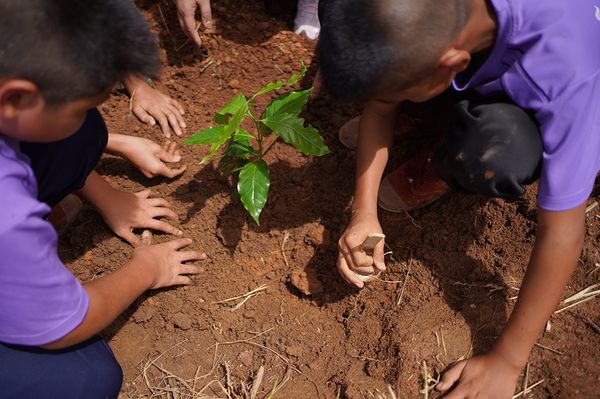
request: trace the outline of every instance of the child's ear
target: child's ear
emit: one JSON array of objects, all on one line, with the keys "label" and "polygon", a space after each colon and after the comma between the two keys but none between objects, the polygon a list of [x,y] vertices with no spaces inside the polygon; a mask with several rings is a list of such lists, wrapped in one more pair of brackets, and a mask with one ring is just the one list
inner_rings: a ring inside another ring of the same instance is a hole
[{"label": "child's ear", "polygon": [[0,82],[0,117],[7,119],[15,119],[21,112],[35,108],[44,106],[44,99],[41,93],[35,84],[30,81],[21,79],[10,79]]},{"label": "child's ear", "polygon": [[471,60],[471,56],[468,51],[462,50],[452,47],[444,53],[440,59],[440,65],[447,68],[452,70],[455,73],[459,73],[465,70],[468,66]]}]

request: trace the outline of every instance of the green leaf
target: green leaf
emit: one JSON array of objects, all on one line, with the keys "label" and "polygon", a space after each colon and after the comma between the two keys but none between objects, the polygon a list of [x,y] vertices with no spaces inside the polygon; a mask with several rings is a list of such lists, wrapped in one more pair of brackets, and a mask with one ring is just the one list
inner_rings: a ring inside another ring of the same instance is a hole
[{"label": "green leaf", "polygon": [[241,158],[236,156],[232,156],[224,155],[220,160],[217,167],[222,173],[226,174],[230,174],[240,170],[249,162],[247,159]]},{"label": "green leaf", "polygon": [[307,70],[304,64],[305,63],[301,63],[301,70],[297,73],[293,75],[286,81],[281,80],[274,82],[268,84],[259,90],[253,97],[254,98],[259,95],[267,93],[271,91],[280,89],[285,86],[291,86],[295,84],[306,74]]},{"label": "green leaf", "polygon": [[224,143],[228,138],[224,130],[224,126],[218,126],[214,127],[210,127],[202,131],[199,131],[189,138],[183,141],[184,144],[189,145],[203,145],[220,143]]},{"label": "green leaf", "polygon": [[269,171],[266,162],[261,159],[246,164],[242,169],[239,175],[239,179],[237,188],[244,206],[258,225],[260,225],[259,220],[260,214],[266,203],[270,184]]},{"label": "green leaf", "polygon": [[238,92],[236,96],[228,103],[219,110],[216,114],[214,118],[214,122],[221,124],[227,124],[232,116],[239,114],[240,110],[245,109],[243,113],[247,110],[248,104],[247,100],[242,92]]},{"label": "green leaf", "polygon": [[233,140],[235,141],[250,140],[256,139],[255,138],[252,134],[247,131],[243,129],[239,129],[233,136]]},{"label": "green leaf", "polygon": [[287,143],[292,145],[301,152],[308,155],[312,155],[321,156],[330,153],[329,149],[325,144],[319,132],[313,126],[304,127],[304,119],[292,114],[278,113],[269,118],[260,120],[264,124]]},{"label": "green leaf", "polygon": [[282,113],[297,115],[299,115],[309,98],[312,88],[306,90],[285,94],[274,100],[268,105],[262,115],[262,119],[269,118],[277,114]]}]

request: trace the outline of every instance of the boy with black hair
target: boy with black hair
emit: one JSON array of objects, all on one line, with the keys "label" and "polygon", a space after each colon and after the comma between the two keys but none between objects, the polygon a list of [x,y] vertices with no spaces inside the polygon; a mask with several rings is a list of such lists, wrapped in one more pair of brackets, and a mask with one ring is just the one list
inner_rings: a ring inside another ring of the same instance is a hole
[{"label": "boy with black hair", "polygon": [[[369,232],[382,232],[377,215],[377,204],[390,211],[410,210],[426,205],[451,189],[514,200],[523,194],[523,185],[539,179],[537,236],[518,300],[505,329],[490,352],[458,363],[445,372],[437,388],[449,398],[511,398],[519,375],[535,342],[556,306],[576,265],[583,245],[586,201],[590,195],[599,167],[600,131],[600,54],[597,43],[600,32],[600,8],[591,0],[572,2],[549,0],[538,2],[518,0],[329,0],[321,11],[322,28],[318,50],[323,84],[334,97],[349,100],[368,100],[359,121],[356,185],[350,225],[339,241],[338,268],[343,278],[360,288],[364,285],[354,272],[366,273],[385,269],[382,242],[370,258],[359,247]],[[458,92],[473,88],[485,98],[458,102],[454,109],[452,125],[433,144],[381,180],[392,140],[397,106],[402,101],[422,102],[444,92],[452,84]],[[346,127],[340,139],[353,136]],[[508,97],[509,101],[497,101],[497,96]]]},{"label": "boy with black hair", "polygon": [[197,266],[182,263],[206,256],[194,251],[179,251],[192,241],[182,238],[159,245],[151,245],[151,233],[143,232],[141,245],[134,250],[132,259],[115,272],[83,284],[77,281],[58,258],[56,232],[46,219],[51,207],[72,191],[77,190],[98,208],[109,226],[118,232],[131,233],[132,227],[150,227],[181,234],[176,228],[154,218],[174,215],[165,200],[116,191],[93,170],[108,142],[106,127],[95,107],[106,99],[116,82],[131,74],[154,77],[160,66],[156,43],[144,20],[129,0],[1,0],[0,5],[0,103],[0,329],[0,395],[4,398],[109,398],[118,396],[122,380],[121,369],[105,341],[95,336],[147,289],[190,283],[188,275],[198,273]]}]

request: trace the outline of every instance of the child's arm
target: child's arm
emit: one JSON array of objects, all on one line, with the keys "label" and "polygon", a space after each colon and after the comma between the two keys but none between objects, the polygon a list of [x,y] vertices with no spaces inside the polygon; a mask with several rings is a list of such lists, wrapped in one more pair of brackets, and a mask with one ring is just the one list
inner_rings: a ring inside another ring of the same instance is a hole
[{"label": "child's arm", "polygon": [[371,101],[366,106],[360,119],[356,173],[355,193],[352,205],[352,218],[350,224],[339,241],[338,269],[343,278],[348,282],[360,288],[365,284],[355,275],[354,271],[365,273],[373,272],[373,263],[378,270],[385,270],[384,257],[384,242],[382,241],[375,247],[372,258],[364,254],[360,246],[369,233],[382,233],[377,214],[377,199],[380,182],[388,159],[389,148],[392,142],[397,104],[389,104],[377,101]]},{"label": "child's arm", "polygon": [[172,211],[168,202],[161,198],[153,198],[153,194],[149,189],[135,194],[115,189],[95,171],[88,176],[84,187],[78,192],[95,207],[101,215],[108,226],[118,235],[133,245],[139,245],[139,239],[133,232],[133,228],[148,228],[175,235],[182,235],[181,231],[168,223],[156,218],[166,218],[173,221],[178,221],[177,215]]},{"label": "child's arm", "polygon": [[445,397],[451,399],[483,395],[490,398],[511,398],[514,392],[519,374],[527,362],[532,348],[560,299],[567,283],[577,264],[584,241],[585,213],[585,204],[574,209],[560,212],[550,212],[539,209],[536,241],[526,274],[521,287],[518,300],[505,329],[490,353],[460,362],[445,373],[437,389],[444,393],[457,382],[455,389]]},{"label": "child's arm", "polygon": [[139,137],[117,134],[109,134],[108,142],[106,152],[126,158],[131,162],[148,178],[152,178],[161,175],[169,178],[173,178],[182,174],[186,168],[185,166],[173,169],[168,167],[165,163],[179,162],[181,157],[175,143],[168,141],[162,146],[148,139]]},{"label": "child's arm", "polygon": [[168,139],[171,135],[171,129],[178,137],[183,134],[182,129],[186,127],[185,121],[182,116],[185,113],[182,106],[177,101],[155,89],[149,86],[145,80],[135,75],[129,75],[122,81],[130,95],[131,99],[131,110],[141,121],[152,126],[158,122],[164,134]]},{"label": "child's arm", "polygon": [[208,29],[213,29],[212,16],[210,0],[173,0],[176,4],[178,17],[181,27],[188,37],[199,47],[201,46],[201,41],[196,24],[195,13],[198,7],[200,11],[203,25]]},{"label": "child's arm", "polygon": [[189,274],[197,274],[199,270],[197,266],[181,263],[188,261],[204,259],[207,255],[193,251],[178,251],[191,244],[191,239],[180,239],[157,245],[151,245],[151,234],[145,233],[143,239],[145,245],[137,248],[134,252],[132,259],[118,270],[106,276],[84,284],[85,289],[89,297],[89,305],[86,315],[81,324],[64,337],[42,347],[46,349],[59,349],[68,347],[84,341],[105,328],[112,322],[139,296],[148,289],[190,284]]}]

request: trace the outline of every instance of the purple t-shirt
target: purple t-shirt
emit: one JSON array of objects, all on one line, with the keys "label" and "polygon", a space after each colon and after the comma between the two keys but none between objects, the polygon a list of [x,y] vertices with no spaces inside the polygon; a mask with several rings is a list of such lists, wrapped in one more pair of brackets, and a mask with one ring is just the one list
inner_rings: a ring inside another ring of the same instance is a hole
[{"label": "purple t-shirt", "polygon": [[66,335],[82,322],[88,309],[89,299],[83,286],[65,267],[58,257],[57,248],[57,236],[51,224],[44,219],[49,212],[49,207],[37,200],[37,184],[27,157],[19,152],[17,142],[0,135],[0,342],[35,346],[45,344],[59,339]]},{"label": "purple t-shirt", "polygon": [[489,0],[496,12],[499,27],[495,45],[485,63],[474,73],[462,73],[454,80],[454,87],[458,90],[473,88],[484,95],[506,94],[520,107],[533,111],[540,126],[544,147],[543,160],[538,195],[538,205],[545,210],[556,211],[568,210],[580,205],[589,197],[600,166],[600,0],[544,0],[540,1],[522,0]]}]

